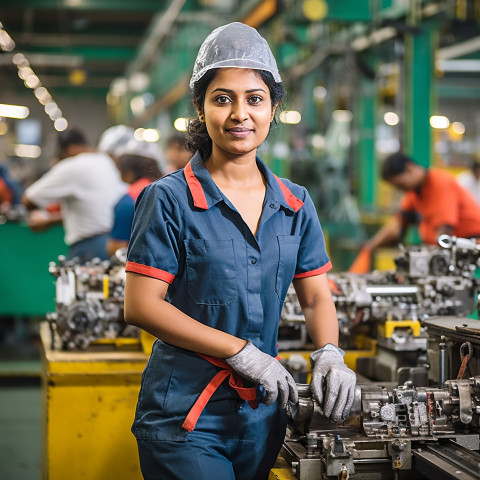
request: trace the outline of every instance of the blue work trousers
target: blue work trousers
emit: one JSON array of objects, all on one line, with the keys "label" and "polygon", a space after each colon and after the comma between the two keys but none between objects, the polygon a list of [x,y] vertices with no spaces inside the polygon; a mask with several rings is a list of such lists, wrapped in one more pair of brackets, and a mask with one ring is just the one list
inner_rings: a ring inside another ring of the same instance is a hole
[{"label": "blue work trousers", "polygon": [[268,406],[261,404],[254,411],[245,401],[224,400],[209,402],[202,413],[194,430],[186,435],[185,441],[174,441],[137,439],[142,473],[145,480],[186,480],[190,478],[197,480],[267,480],[282,444],[285,435],[286,423],[286,413],[275,404]]}]

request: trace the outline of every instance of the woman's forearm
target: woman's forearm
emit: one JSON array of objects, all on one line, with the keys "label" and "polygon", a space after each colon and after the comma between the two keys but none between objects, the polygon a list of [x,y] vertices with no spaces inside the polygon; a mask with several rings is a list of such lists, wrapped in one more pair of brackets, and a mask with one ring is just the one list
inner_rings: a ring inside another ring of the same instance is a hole
[{"label": "woman's forearm", "polygon": [[246,341],[201,323],[188,316],[163,299],[168,285],[161,281],[133,274],[127,274],[127,280],[125,290],[125,318],[126,322],[143,329],[163,341],[182,348],[204,354],[222,358],[227,358],[239,352],[245,345]]}]

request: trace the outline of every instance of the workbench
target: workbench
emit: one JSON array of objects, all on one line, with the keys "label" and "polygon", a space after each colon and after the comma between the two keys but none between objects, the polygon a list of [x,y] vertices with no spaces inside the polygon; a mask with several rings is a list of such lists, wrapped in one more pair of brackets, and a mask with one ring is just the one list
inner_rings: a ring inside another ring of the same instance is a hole
[{"label": "workbench", "polygon": [[41,321],[40,330],[42,352],[42,480],[104,480],[108,479],[123,480],[141,480],[136,441],[130,429],[133,422],[142,373],[148,358],[139,346],[138,351],[91,351],[69,352],[52,349],[52,340],[49,325]]}]

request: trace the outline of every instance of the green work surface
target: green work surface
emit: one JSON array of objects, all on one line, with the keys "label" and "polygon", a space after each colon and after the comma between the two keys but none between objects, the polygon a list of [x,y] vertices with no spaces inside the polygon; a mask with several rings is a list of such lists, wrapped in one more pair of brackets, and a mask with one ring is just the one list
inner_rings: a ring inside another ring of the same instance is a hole
[{"label": "green work surface", "polygon": [[68,249],[64,241],[64,231],[62,226],[55,226],[43,232],[32,232],[24,223],[7,223],[0,226],[0,316],[13,315],[43,316],[49,311],[55,311],[55,278],[48,272],[49,262],[57,262],[59,255],[66,255]]}]

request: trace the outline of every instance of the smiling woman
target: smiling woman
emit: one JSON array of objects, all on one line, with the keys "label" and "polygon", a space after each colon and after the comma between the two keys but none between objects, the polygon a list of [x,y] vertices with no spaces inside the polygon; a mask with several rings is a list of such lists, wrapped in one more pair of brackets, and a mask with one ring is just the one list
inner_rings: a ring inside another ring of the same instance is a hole
[{"label": "smiling woman", "polygon": [[132,430],[137,439],[144,479],[185,479],[194,472],[197,479],[266,480],[279,452],[285,433],[287,403],[299,401],[294,379],[276,359],[279,318],[287,290],[292,280],[305,313],[307,328],[317,349],[312,355],[313,374],[312,393],[330,418],[338,422],[348,415],[354,396],[355,374],[346,367],[338,343],[338,321],[325,273],[331,268],[317,214],[305,188],[275,176],[257,156],[257,149],[266,138],[284,92],[276,63],[266,41],[253,28],[236,22],[213,30],[200,48],[190,84],[198,118],[189,123],[189,146],[195,154],[186,167],[146,187],[138,198],[128,255],[125,295],[125,319],[158,337],[146,368]]}]

